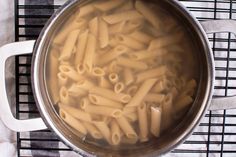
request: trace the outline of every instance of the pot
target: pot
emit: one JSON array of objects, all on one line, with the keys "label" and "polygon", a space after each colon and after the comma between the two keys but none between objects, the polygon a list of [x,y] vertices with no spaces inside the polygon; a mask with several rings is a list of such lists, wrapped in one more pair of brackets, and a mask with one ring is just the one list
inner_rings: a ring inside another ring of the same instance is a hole
[{"label": "pot", "polygon": [[[236,108],[236,97],[212,98],[214,86],[215,72],[213,55],[206,33],[227,32],[236,33],[236,21],[230,20],[217,20],[200,22],[196,20],[190,12],[176,0],[168,0],[156,1],[175,15],[191,32],[200,50],[198,56],[201,70],[197,95],[191,108],[179,125],[156,142],[149,142],[146,144],[141,144],[136,146],[131,149],[126,149],[118,150],[107,147],[99,147],[86,143],[79,139],[75,133],[68,129],[59,117],[52,103],[51,102],[46,89],[45,74],[45,70],[47,51],[50,39],[53,33],[65,18],[79,5],[83,5],[89,2],[91,0],[70,0],[57,11],[49,20],[42,31],[37,41],[27,41],[8,44],[0,48],[0,91],[2,94],[0,98],[0,115],[2,120],[9,129],[19,132],[40,130],[48,128],[55,132],[62,141],[71,148],[83,156],[156,156],[164,154],[172,150],[184,141],[193,131],[196,126],[197,126],[207,110],[215,110]],[[34,96],[36,103],[41,115],[41,118],[22,120],[18,120],[13,117],[9,105],[7,97],[5,82],[5,61],[11,56],[23,54],[28,54],[33,52],[31,72],[31,78]]]}]

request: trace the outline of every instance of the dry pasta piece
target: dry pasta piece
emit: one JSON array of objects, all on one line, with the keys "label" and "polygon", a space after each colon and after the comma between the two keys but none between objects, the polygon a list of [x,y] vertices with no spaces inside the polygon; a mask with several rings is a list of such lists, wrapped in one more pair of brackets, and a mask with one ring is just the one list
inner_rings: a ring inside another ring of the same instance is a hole
[{"label": "dry pasta piece", "polygon": [[94,124],[86,122],[82,122],[82,123],[87,130],[88,132],[93,138],[98,139],[102,139],[103,137],[103,136],[99,130],[94,126]]},{"label": "dry pasta piece", "polygon": [[141,31],[137,30],[135,31],[129,35],[131,37],[138,41],[143,43],[146,44],[150,43],[153,38],[153,37]]},{"label": "dry pasta piece", "polygon": [[119,126],[115,120],[112,120],[111,125],[111,143],[114,145],[119,145],[121,140],[121,131]]},{"label": "dry pasta piece", "polygon": [[93,67],[92,74],[93,76],[97,77],[101,77],[105,75],[105,71],[101,68],[99,67],[95,67],[94,69]]},{"label": "dry pasta piece", "polygon": [[139,137],[140,135],[140,140],[141,142],[145,142],[148,141],[148,131],[149,133],[148,126],[148,122],[147,111],[147,107],[145,103],[142,103],[141,105],[137,107],[138,109],[137,108],[138,112],[138,116],[139,126],[140,133]]},{"label": "dry pasta piece", "polygon": [[121,55],[128,52],[129,50],[126,46],[120,45],[118,45],[109,52],[97,57],[96,60],[96,64],[98,65],[102,65],[106,64],[115,59]]},{"label": "dry pasta piece", "polygon": [[106,48],[104,47],[108,46],[109,42],[109,38],[108,25],[103,19],[99,19],[99,35],[98,39],[99,39],[100,48]]},{"label": "dry pasta piece", "polygon": [[[66,74],[61,72],[57,74],[58,82],[59,87],[61,87],[66,85],[68,81],[68,78]],[[52,81],[57,82],[55,80]]]},{"label": "dry pasta piece", "polygon": [[122,13],[117,13],[105,16],[103,16],[103,18],[107,23],[111,24],[115,24],[120,22],[129,20],[138,19],[142,18],[143,16],[135,10],[129,10],[131,11],[120,12]]},{"label": "dry pasta piece", "polygon": [[165,100],[165,95],[163,94],[152,93],[148,93],[145,97],[144,100],[148,102],[152,102],[159,103],[163,102],[164,98]]},{"label": "dry pasta piece", "polygon": [[169,93],[165,98],[165,99],[162,105],[162,117],[161,130],[165,130],[169,128],[171,126],[173,118],[172,120],[172,113],[173,115],[172,110],[173,106],[172,105],[173,101],[172,103],[173,97],[171,93]]},{"label": "dry pasta piece", "polygon": [[94,4],[94,7],[99,10],[105,12],[109,11],[116,8],[121,5],[124,1],[125,0],[111,0],[107,1],[99,3]]},{"label": "dry pasta piece", "polygon": [[68,65],[61,65],[59,66],[59,70],[62,74],[63,73],[69,78],[75,81],[79,81],[79,80],[83,79],[83,76],[78,74],[77,72],[72,66]]},{"label": "dry pasta piece", "polygon": [[97,105],[106,106],[114,108],[119,108],[119,109],[123,108],[123,104],[120,103],[116,101],[111,100],[101,96],[93,94],[89,94],[89,98],[90,102]]},{"label": "dry pasta piece", "polygon": [[116,9],[116,12],[121,12],[131,10],[135,9],[134,8],[134,6],[133,1],[126,1],[123,5]]},{"label": "dry pasta piece", "polygon": [[125,115],[136,112],[137,110],[137,106],[133,106],[129,107],[130,106],[127,107],[126,105],[123,109],[123,114]]},{"label": "dry pasta piece", "polygon": [[160,136],[160,132],[161,128],[160,129],[161,125],[161,118],[162,112],[161,108],[157,107],[151,107],[151,118],[150,131],[155,137],[159,137]]},{"label": "dry pasta piece", "polygon": [[114,92],[116,93],[120,93],[124,90],[125,86],[124,83],[120,82],[117,82],[114,86]]},{"label": "dry pasta piece", "polygon": [[81,80],[76,83],[76,87],[80,88],[86,91],[87,91],[94,87],[95,86],[93,82],[92,82],[87,79],[88,80],[84,79],[82,80]]},{"label": "dry pasta piece", "polygon": [[132,112],[134,113],[124,114],[124,115],[127,119],[128,121],[133,122],[134,122],[138,120],[138,116],[136,112]]},{"label": "dry pasta piece", "polygon": [[81,110],[74,107],[62,105],[59,107],[64,110],[72,116],[78,119],[83,121],[90,122],[92,121],[92,119],[90,115],[90,114],[87,113]]},{"label": "dry pasta piece", "polygon": [[153,86],[157,80],[158,79],[149,79],[145,81],[141,84],[141,85],[137,92],[136,93],[130,101],[126,106],[126,107],[130,107],[139,106],[149,91]]},{"label": "dry pasta piece", "polygon": [[53,41],[53,44],[60,45],[64,44],[63,43],[66,39],[66,38],[71,31],[78,29],[80,29],[86,25],[86,20],[82,19],[77,20],[72,21],[70,20],[64,25],[63,30],[64,31],[60,31],[55,37]]},{"label": "dry pasta piece", "polygon": [[146,47],[146,45],[128,36],[121,34],[119,34],[115,36],[116,41],[120,44],[122,44],[132,49],[137,50],[145,49]]},{"label": "dry pasta piece", "polygon": [[66,40],[62,50],[60,54],[59,60],[67,60],[71,57],[73,49],[78,37],[80,30],[74,30],[70,32]]},{"label": "dry pasta piece", "polygon": [[56,49],[52,49],[49,55],[49,61],[50,59],[49,65],[49,69],[48,74],[49,76],[48,83],[47,85],[49,86],[48,90],[49,89],[51,96],[52,100],[51,98],[53,104],[56,104],[59,100],[59,95],[58,91],[59,91],[57,83],[60,80],[57,77],[58,69],[58,65],[59,65],[58,61],[59,53]]},{"label": "dry pasta piece", "polygon": [[190,107],[190,106],[193,101],[192,97],[186,95],[182,95],[184,96],[179,97],[177,102],[175,103],[174,107],[177,114],[181,112],[182,110],[183,112],[186,108]]},{"label": "dry pasta piece", "polygon": [[139,83],[143,81],[150,78],[156,78],[160,76],[162,76],[166,73],[167,69],[167,67],[165,66],[162,66],[152,69],[147,70],[143,72],[138,73],[136,79],[137,77],[136,82]]},{"label": "dry pasta piece", "polygon": [[107,69],[109,73],[120,73],[120,72],[122,69],[123,68],[117,65],[117,61],[116,60],[112,62],[108,65],[108,69]]},{"label": "dry pasta piece", "polygon": [[161,37],[159,37],[151,41],[148,48],[149,51],[157,49],[171,45],[172,45],[176,44],[182,40],[180,40],[182,36],[182,34],[180,33],[178,34],[174,35],[176,36],[170,35],[165,35]]},{"label": "dry pasta piece", "polygon": [[138,89],[138,86],[136,85],[132,85],[134,86],[130,86],[127,90],[127,94],[132,95],[130,96],[134,96]]},{"label": "dry pasta piece", "polygon": [[75,84],[72,84],[70,88],[68,90],[69,95],[76,97],[82,97],[87,95],[89,93],[87,91],[79,87]]},{"label": "dry pasta piece", "polygon": [[80,132],[81,133],[85,135],[87,134],[87,130],[81,122],[72,116],[63,109],[60,109],[59,113],[61,118],[69,125],[73,128]]},{"label": "dry pasta piece", "polygon": [[137,139],[138,137],[135,131],[131,125],[127,120],[125,117],[121,116],[122,117],[116,118],[116,120],[122,130],[126,136],[128,138],[133,139]]},{"label": "dry pasta piece", "polygon": [[159,29],[160,28],[160,24],[161,20],[157,18],[157,17],[156,13],[151,10],[151,8],[150,8],[143,2],[139,0],[135,2],[135,7],[137,10],[139,12],[153,25],[155,29]]},{"label": "dry pasta piece", "polygon": [[125,21],[121,21],[123,22],[120,22],[116,24],[111,25],[109,28],[109,34],[112,35],[117,33],[121,33],[123,30],[126,22]]},{"label": "dry pasta piece", "polygon": [[158,92],[156,93],[161,92],[165,90],[165,85],[164,81],[159,81],[159,83],[158,81],[152,89],[153,92]]},{"label": "dry pasta piece", "polygon": [[139,138],[128,138],[125,136],[123,136],[121,140],[121,143],[126,144],[128,144],[133,145],[137,143],[138,139]]},{"label": "dry pasta piece", "polygon": [[118,82],[119,81],[119,77],[117,73],[111,73],[111,75],[110,73],[108,77],[110,81],[110,82],[114,84]]},{"label": "dry pasta piece", "polygon": [[75,65],[76,65],[82,62],[84,58],[85,51],[87,43],[88,35],[88,30],[85,30],[84,32],[79,35],[77,45],[77,51],[75,55],[75,63],[74,61]]},{"label": "dry pasta piece", "polygon": [[148,67],[148,65],[144,62],[131,60],[131,59],[123,57],[119,57],[117,60],[117,64],[121,66],[123,66],[129,68],[140,70],[146,70]]},{"label": "dry pasta piece", "polygon": [[[122,32],[125,34],[127,34],[133,32],[135,30],[141,29],[141,28],[144,23],[143,19],[133,19],[135,20],[130,20],[126,22],[125,27]],[[136,41],[140,41],[142,43],[144,43],[139,40]]]},{"label": "dry pasta piece", "polygon": [[[80,102],[80,108],[83,110],[85,110],[86,106],[90,105],[90,102],[88,98],[86,96],[84,99],[83,97],[81,101]],[[92,114],[92,116],[93,116],[93,115]]]},{"label": "dry pasta piece", "polygon": [[133,83],[134,81],[134,77],[132,71],[130,69],[126,68],[126,70],[125,68],[123,73],[125,85],[127,86]]},{"label": "dry pasta piece", "polygon": [[105,88],[112,88],[112,84],[104,77],[99,77],[99,86]]},{"label": "dry pasta piece", "polygon": [[99,115],[112,117],[117,118],[122,116],[122,111],[119,109],[109,107],[105,106],[100,106],[88,104],[84,106],[84,108],[85,112],[92,113],[90,114],[95,114]]},{"label": "dry pasta piece", "polygon": [[195,89],[197,85],[197,84],[196,80],[192,79],[189,81],[188,81],[183,90],[183,93],[180,95],[184,95],[185,94],[186,95],[193,96],[195,91]]},{"label": "dry pasta piece", "polygon": [[94,87],[90,89],[89,92],[89,93],[94,94],[96,94],[112,100],[124,103],[128,103],[130,101],[131,97],[130,95],[122,93],[115,93],[114,91],[107,89],[98,87]]},{"label": "dry pasta piece", "polygon": [[67,88],[63,86],[63,88],[62,86],[59,92],[60,100],[60,101],[62,104],[67,105],[71,105],[75,104],[74,100],[70,97],[69,98],[69,94]]},{"label": "dry pasta piece", "polygon": [[89,4],[90,5],[86,5],[79,8],[79,13],[77,13],[77,15],[76,19],[78,19],[82,17],[86,16],[94,12],[95,11],[95,7],[94,9],[93,5]]},{"label": "dry pasta piece", "polygon": [[90,33],[89,32],[88,36],[86,48],[85,53],[84,61],[85,69],[89,72],[91,72],[93,67],[94,57],[96,46],[97,43],[96,40],[95,36]]},{"label": "dry pasta piece", "polygon": [[129,58],[133,59],[134,60],[143,60],[157,57],[162,56],[166,54],[167,54],[168,51],[165,49],[157,49],[159,50],[146,51],[148,50],[143,50],[133,53],[129,53]]},{"label": "dry pasta piece", "polygon": [[109,144],[111,144],[111,140],[110,142],[111,138],[111,132],[107,124],[104,122],[95,121],[94,123],[93,121],[94,124],[101,133],[105,139]]},{"label": "dry pasta piece", "polygon": [[85,68],[83,63],[79,63],[76,67],[77,72],[81,75],[85,73]]},{"label": "dry pasta piece", "polygon": [[98,36],[98,17],[94,17],[89,23],[88,25],[89,27],[90,32],[96,37]]}]

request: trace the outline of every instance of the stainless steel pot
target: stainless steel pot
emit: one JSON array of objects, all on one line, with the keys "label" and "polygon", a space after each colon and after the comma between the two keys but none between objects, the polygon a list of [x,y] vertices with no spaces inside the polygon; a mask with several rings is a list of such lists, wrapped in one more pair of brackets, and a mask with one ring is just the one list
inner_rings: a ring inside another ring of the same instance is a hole
[{"label": "stainless steel pot", "polygon": [[[191,34],[200,50],[198,56],[201,72],[200,74],[199,85],[196,98],[192,107],[180,124],[168,133],[159,139],[145,144],[141,144],[136,146],[131,149],[126,149],[118,150],[108,147],[99,147],[84,142],[77,137],[77,135],[67,128],[56,112],[50,100],[46,89],[45,76],[45,66],[48,46],[53,33],[66,17],[67,18],[78,5],[84,5],[85,3],[89,3],[89,0],[70,0],[52,16],[41,33],[37,41],[28,41],[8,44],[0,48],[0,90],[1,94],[0,101],[0,116],[5,125],[12,130],[20,132],[38,130],[49,128],[56,133],[61,140],[75,151],[84,156],[151,156],[157,156],[169,152],[184,141],[192,132],[196,126],[197,126],[207,110],[212,110],[236,108],[236,97],[228,97],[212,99],[214,84],[215,72],[213,55],[207,38],[206,33],[225,32],[231,32],[236,34],[236,21],[230,20],[225,20],[205,21],[200,23],[193,17],[189,11],[176,0],[151,0],[155,3],[158,3],[178,18],[192,34]],[[16,55],[31,53],[33,50],[32,67],[32,84],[34,96],[39,110],[41,114],[42,118],[23,120],[18,120],[14,118],[11,112],[7,98],[5,83],[5,63],[8,57]]]}]

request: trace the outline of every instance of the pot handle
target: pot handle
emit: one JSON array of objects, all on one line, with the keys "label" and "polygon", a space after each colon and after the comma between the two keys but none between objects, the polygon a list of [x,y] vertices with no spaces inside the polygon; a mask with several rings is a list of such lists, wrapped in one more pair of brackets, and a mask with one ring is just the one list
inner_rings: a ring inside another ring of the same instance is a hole
[{"label": "pot handle", "polygon": [[5,66],[6,60],[10,57],[15,55],[26,54],[32,53],[35,42],[36,41],[25,41],[23,42],[18,42],[5,45],[1,47],[0,48],[0,94],[1,92],[0,101],[0,117],[4,124],[10,129],[14,131],[21,132],[28,131],[32,131],[45,129],[47,128],[45,124],[41,118],[37,118],[24,120],[19,120],[14,117],[11,111],[7,96],[6,90],[5,77]]},{"label": "pot handle", "polygon": [[[232,34],[236,35],[236,21],[234,20],[211,20],[209,21],[205,21],[201,22],[201,24],[206,33],[214,33],[227,32],[234,33]],[[227,97],[216,97],[212,99],[211,104],[209,108],[209,110],[215,110],[232,109],[236,109],[236,96],[231,96]]]}]

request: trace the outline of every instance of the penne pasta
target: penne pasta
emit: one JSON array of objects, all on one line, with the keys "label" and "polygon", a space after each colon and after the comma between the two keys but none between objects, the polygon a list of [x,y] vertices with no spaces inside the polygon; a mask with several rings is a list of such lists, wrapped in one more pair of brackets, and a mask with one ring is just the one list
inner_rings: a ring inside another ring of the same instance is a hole
[{"label": "penne pasta", "polygon": [[60,102],[65,105],[71,105],[75,104],[74,100],[70,97],[69,98],[69,94],[67,88],[63,86],[64,87],[61,87],[59,92]]},{"label": "penne pasta", "polygon": [[79,13],[77,13],[77,15],[76,19],[78,19],[82,17],[87,16],[96,10],[95,9],[93,6],[94,5],[89,4],[84,6],[83,6],[79,8]]},{"label": "penne pasta", "polygon": [[132,96],[136,95],[135,94],[138,90],[138,86],[136,85],[132,85],[134,86],[130,86],[127,90],[127,94],[128,94]]},{"label": "penne pasta", "polygon": [[98,39],[99,39],[100,48],[106,48],[104,47],[108,46],[109,42],[109,37],[108,26],[106,22],[102,19],[100,19],[99,22],[99,35]]},{"label": "penne pasta", "polygon": [[81,80],[76,83],[76,87],[82,89],[86,91],[88,91],[92,88],[95,87],[94,83],[88,80],[82,79],[84,80]]},{"label": "penne pasta", "polygon": [[84,58],[84,56],[86,48],[88,36],[88,30],[85,30],[84,32],[79,35],[77,45],[77,52],[75,56],[75,60],[74,64],[77,65],[77,64],[81,64]]},{"label": "penne pasta", "polygon": [[98,77],[103,77],[105,74],[105,72],[102,68],[96,67],[94,69],[93,67],[92,74],[93,76]]},{"label": "penne pasta", "polygon": [[161,103],[162,103],[165,98],[165,95],[163,94],[149,93],[145,96],[144,101],[150,102]]},{"label": "penne pasta", "polygon": [[125,86],[122,82],[117,82],[114,86],[114,92],[116,93],[120,93],[124,90]]},{"label": "penne pasta", "polygon": [[75,30],[71,32],[70,32],[66,40],[62,50],[60,54],[59,60],[61,61],[62,60],[67,60],[71,57],[73,49],[78,37],[80,30]]},{"label": "penne pasta", "polygon": [[103,2],[95,4],[94,3],[94,7],[99,10],[105,12],[107,12],[118,7],[119,6],[125,1],[123,0],[111,0]]},{"label": "penne pasta", "polygon": [[99,130],[94,126],[94,124],[86,122],[82,122],[82,123],[87,130],[90,135],[95,139],[102,139],[103,137],[103,136]]},{"label": "penne pasta", "polygon": [[59,71],[64,74],[69,78],[75,81],[79,81],[79,80],[83,79],[83,76],[79,75],[76,70],[72,67],[68,65],[63,65],[59,66]]},{"label": "penne pasta", "polygon": [[119,145],[121,140],[121,131],[119,126],[115,120],[114,119],[111,123],[111,143],[114,145]]},{"label": "penne pasta", "polygon": [[167,69],[167,67],[165,66],[161,66],[159,67],[145,71],[145,72],[138,73],[136,77],[136,79],[137,77],[136,82],[139,83],[147,79],[154,78],[156,78],[162,76],[166,73]]},{"label": "penne pasta", "polygon": [[116,39],[117,43],[122,44],[132,49],[137,50],[145,49],[146,47],[146,45],[128,36],[126,36],[122,34],[119,34],[115,36],[115,41]]},{"label": "penne pasta", "polygon": [[141,31],[137,30],[135,31],[129,35],[130,37],[136,40],[145,44],[149,44],[151,41],[152,39],[153,41],[153,37]]},{"label": "penne pasta", "polygon": [[69,125],[76,130],[85,135],[87,134],[87,130],[84,126],[80,121],[76,119],[64,110],[62,109],[60,109],[59,113],[61,118]]},{"label": "penne pasta", "polygon": [[81,88],[75,84],[72,84],[70,88],[68,90],[69,95],[76,97],[82,97],[87,95],[89,93],[87,91]]},{"label": "penne pasta", "polygon": [[94,87],[90,89],[89,92],[89,93],[94,94],[96,94],[112,100],[117,101],[123,103],[128,103],[130,101],[131,97],[132,96],[122,93],[116,93],[111,90],[98,87]]},{"label": "penne pasta", "polygon": [[111,136],[111,132],[109,128],[105,122],[98,122],[100,121],[96,122],[97,121],[93,122],[94,124],[101,133],[105,139],[109,144],[111,144],[111,140],[110,142]]},{"label": "penne pasta", "polygon": [[193,101],[192,97],[186,95],[182,95],[184,96],[179,97],[178,101],[175,103],[174,107],[177,114],[181,112],[182,110],[183,112],[186,108],[190,107],[190,106]]},{"label": "penne pasta", "polygon": [[93,18],[91,21],[90,21],[88,25],[89,27],[90,32],[96,37],[98,36],[98,27],[99,29],[98,24],[98,17]]},{"label": "penne pasta", "polygon": [[81,75],[85,73],[85,69],[84,64],[80,63],[76,66],[76,69],[79,75],[80,74]]},{"label": "penne pasta", "polygon": [[128,58],[120,57],[117,59],[117,64],[121,66],[123,66],[129,68],[140,70],[144,70],[148,68],[147,64],[143,62],[139,61],[135,61]]},{"label": "penne pasta", "polygon": [[90,114],[87,113],[79,109],[69,106],[62,105],[61,104],[60,109],[62,109],[75,118],[80,120],[88,122],[92,122],[92,118],[91,118]]},{"label": "penne pasta", "polygon": [[96,60],[96,64],[99,65],[103,65],[108,63],[115,59],[121,55],[128,52],[129,50],[126,46],[120,45],[118,45],[109,52],[97,57]]},{"label": "penne pasta", "polygon": [[121,21],[123,22],[120,22],[116,24],[111,25],[109,28],[109,34],[111,35],[115,34],[120,33],[124,30],[124,27],[126,22],[125,21]]},{"label": "penne pasta", "polygon": [[[143,19],[133,19],[135,20],[131,20],[127,21],[124,27],[126,28],[124,29],[123,29],[122,33],[127,34],[129,34],[133,32],[133,30],[137,30],[141,29],[144,23]],[[142,42],[140,42],[140,40],[136,40],[139,41],[140,43],[144,43]]]},{"label": "penne pasta", "polygon": [[151,107],[151,120],[150,131],[155,137],[159,137],[160,136],[160,132],[161,120],[162,112],[161,108],[157,107],[153,108],[155,107]]},{"label": "penne pasta", "polygon": [[110,82],[114,84],[118,82],[119,80],[119,76],[115,73],[111,73],[111,75],[110,73],[108,77],[110,81]]},{"label": "penne pasta", "polygon": [[141,142],[145,142],[148,141],[148,131],[149,133],[148,126],[148,122],[147,111],[147,107],[145,103],[142,103],[141,105],[137,107],[138,115],[139,127],[140,133],[139,137],[140,135],[140,140]]},{"label": "penne pasta", "polygon": [[139,0],[137,0],[135,3],[135,7],[139,13],[140,12],[145,18],[146,20],[147,18],[147,21],[151,23],[154,27],[154,28],[158,30],[160,27],[160,22],[161,20],[157,18],[156,13],[155,13],[143,2]]},{"label": "penne pasta", "polygon": [[164,81],[159,81],[159,83],[158,81],[152,89],[152,91],[157,93],[161,92],[165,90],[165,85]]},{"label": "penne pasta", "polygon": [[155,79],[149,79],[145,81],[141,84],[141,85],[137,92],[136,93],[130,101],[126,106],[126,107],[130,107],[139,106],[149,91],[153,86],[157,80]]},{"label": "penne pasta", "polygon": [[123,114],[125,115],[136,112],[137,110],[137,106],[130,106],[132,107],[128,106],[125,106],[123,109]]},{"label": "penne pasta", "polygon": [[99,77],[99,86],[103,88],[112,88],[112,84],[104,77]]},{"label": "penne pasta", "polygon": [[134,81],[134,77],[132,71],[129,69],[124,69],[123,75],[125,84],[127,86],[133,83]]},{"label": "penne pasta", "polygon": [[134,113],[124,114],[123,114],[129,122],[134,122],[138,120],[138,116],[136,112],[132,112]]},{"label": "penne pasta", "polygon": [[96,40],[95,36],[90,33],[88,35],[87,43],[85,51],[84,63],[83,61],[86,70],[89,72],[91,72],[93,67],[94,56],[96,47]]},{"label": "penne pasta", "polygon": [[103,16],[103,18],[107,23],[111,24],[115,24],[120,22],[129,20],[138,19],[142,18],[143,16],[135,10],[129,10],[131,11],[120,12],[122,13],[117,13],[105,16]]},{"label": "penne pasta", "polygon": [[142,50],[134,53],[130,53],[129,56],[130,59],[137,60],[144,60],[148,59],[162,56],[166,54],[167,54],[167,50],[164,49],[161,49],[157,50],[150,51]]},{"label": "penne pasta", "polygon": [[[61,73],[61,72],[57,74],[58,82],[59,87],[66,86],[67,82],[68,82],[68,78],[65,73]],[[55,83],[55,80],[54,81]]]},{"label": "penne pasta", "polygon": [[167,94],[167,96],[166,96],[162,105],[162,117],[161,130],[165,130],[169,128],[171,126],[172,122],[173,118],[172,120],[173,111],[172,113],[173,105],[172,106],[173,101],[173,95],[171,94]]},{"label": "penne pasta", "polygon": [[67,38],[66,38],[68,34],[71,34],[69,33],[77,29],[80,29],[86,25],[86,21],[85,20],[81,18],[82,19],[70,21],[67,22],[66,26],[63,27],[63,31],[60,31],[55,37],[53,41],[53,44],[58,45],[62,45],[63,43]]},{"label": "penne pasta", "polygon": [[98,95],[93,94],[89,94],[89,96],[88,96],[91,103],[98,105],[105,106],[109,107],[116,108],[120,109],[123,108],[123,104],[119,103],[119,102],[108,99]]},{"label": "penne pasta", "polygon": [[127,138],[132,139],[137,139],[138,137],[135,131],[132,127],[130,123],[129,123],[125,117],[121,116],[122,117],[116,118],[117,123],[118,123],[122,131],[123,131]]}]

